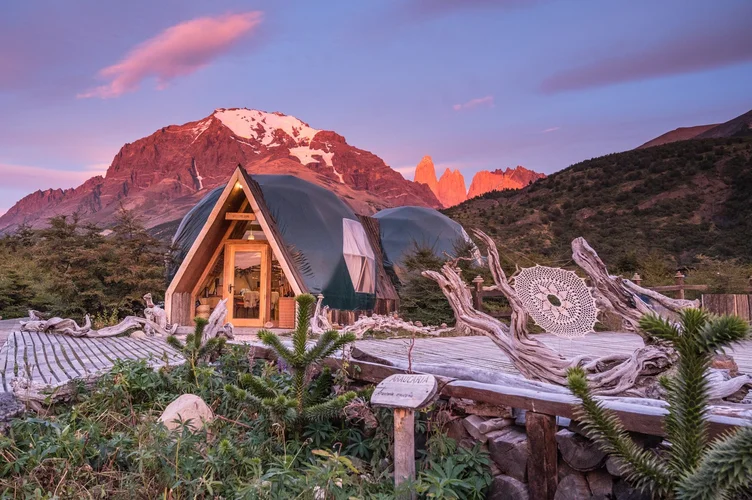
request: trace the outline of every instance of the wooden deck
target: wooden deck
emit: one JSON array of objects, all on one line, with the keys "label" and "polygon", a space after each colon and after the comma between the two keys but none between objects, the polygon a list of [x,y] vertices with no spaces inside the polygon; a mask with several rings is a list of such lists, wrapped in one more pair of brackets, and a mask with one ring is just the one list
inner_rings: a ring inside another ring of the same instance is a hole
[{"label": "wooden deck", "polygon": [[129,337],[106,338],[102,339],[74,338],[62,335],[24,332],[11,332],[0,351],[0,392],[11,392],[10,380],[20,374],[36,383],[47,385],[53,387],[62,385],[71,380],[108,371],[118,359],[147,359],[152,366],[163,366],[165,358],[169,364],[178,364],[184,361],[181,355],[161,339],[157,338],[133,339]]},{"label": "wooden deck", "polygon": [[[464,337],[424,338],[416,339],[412,352],[413,363],[445,364],[469,367],[490,371],[498,371],[509,374],[519,374],[508,358],[490,339],[482,336]],[[574,339],[564,339],[547,333],[534,336],[565,357],[572,357],[583,354],[595,356],[603,356],[616,353],[630,353],[643,344],[641,338],[637,334],[614,332],[601,332]],[[379,358],[406,362],[411,339],[388,339],[386,340],[362,340],[355,343],[356,347],[365,354]],[[726,351],[734,357],[742,373],[752,374],[752,341],[746,341]]]}]

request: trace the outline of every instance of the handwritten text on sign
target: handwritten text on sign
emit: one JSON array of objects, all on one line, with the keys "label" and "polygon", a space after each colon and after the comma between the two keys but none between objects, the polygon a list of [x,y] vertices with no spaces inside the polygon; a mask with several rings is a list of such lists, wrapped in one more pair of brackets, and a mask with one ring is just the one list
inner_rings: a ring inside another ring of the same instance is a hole
[{"label": "handwritten text on sign", "polygon": [[378,384],[371,398],[371,404],[375,406],[380,406],[396,408],[405,408],[416,409],[426,405],[431,401],[436,394],[437,390],[437,383],[435,377],[431,375],[419,375],[397,374],[387,378]]}]

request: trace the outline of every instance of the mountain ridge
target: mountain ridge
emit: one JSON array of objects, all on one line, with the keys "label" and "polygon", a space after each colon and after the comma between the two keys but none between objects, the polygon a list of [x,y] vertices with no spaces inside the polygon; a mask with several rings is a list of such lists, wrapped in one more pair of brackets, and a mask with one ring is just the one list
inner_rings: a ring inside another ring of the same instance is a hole
[{"label": "mountain ridge", "polygon": [[50,216],[79,214],[82,220],[106,226],[114,220],[115,213],[122,206],[135,212],[148,229],[181,217],[209,190],[225,182],[237,165],[241,164],[251,173],[292,174],[331,189],[352,206],[356,212],[368,215],[382,208],[411,204],[439,208],[440,203],[428,187],[405,179],[376,155],[348,144],[344,137],[333,131],[315,129],[293,116],[239,108],[219,108],[207,117],[188,123],[163,127],[150,135],[125,144],[115,156],[105,175],[92,177],[76,188],[39,190],[24,197],[0,217],[0,232],[10,232],[24,224],[34,227],[43,227]]}]

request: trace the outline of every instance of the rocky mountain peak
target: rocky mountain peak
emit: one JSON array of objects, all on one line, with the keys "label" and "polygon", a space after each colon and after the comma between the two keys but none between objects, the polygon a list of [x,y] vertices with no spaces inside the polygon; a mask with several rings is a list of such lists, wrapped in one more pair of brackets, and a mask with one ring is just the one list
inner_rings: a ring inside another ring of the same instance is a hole
[{"label": "rocky mountain peak", "polygon": [[435,167],[431,157],[427,155],[421,159],[416,168],[413,182],[425,184],[429,187],[434,194],[438,196],[438,181],[436,176]]},{"label": "rocky mountain peak", "polygon": [[45,226],[50,216],[80,213],[83,221],[106,226],[112,222],[120,206],[133,211],[148,228],[177,220],[211,189],[225,182],[239,163],[251,173],[292,174],[330,189],[351,205],[356,212],[368,215],[383,208],[406,205],[441,207],[435,195],[427,186],[406,180],[376,155],[349,145],[343,137],[335,132],[316,129],[294,116],[242,108],[222,109],[198,121],[164,127],[146,137],[125,144],[115,156],[104,178],[94,177],[74,189],[35,193],[24,198],[0,218],[0,232],[12,231],[22,223],[36,227]]},{"label": "rocky mountain peak", "polygon": [[451,170],[447,168],[438,181],[438,198],[444,207],[450,207],[459,204],[466,200],[466,184],[463,176],[459,170]]}]

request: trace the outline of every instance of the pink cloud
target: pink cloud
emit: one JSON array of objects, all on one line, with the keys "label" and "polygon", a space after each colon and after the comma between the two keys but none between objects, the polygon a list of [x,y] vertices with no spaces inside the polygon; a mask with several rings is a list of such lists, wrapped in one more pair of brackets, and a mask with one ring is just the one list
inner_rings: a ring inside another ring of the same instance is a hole
[{"label": "pink cloud", "polygon": [[611,55],[585,65],[564,70],[552,75],[542,83],[541,90],[547,93],[594,88],[620,83],[715,69],[746,62],[752,61],[752,30],[748,21],[752,15],[752,6],[747,5],[725,20],[710,20],[701,27],[684,30],[680,35],[662,40],[643,51],[622,55]]},{"label": "pink cloud", "polygon": [[555,127],[548,128],[543,130],[542,133],[548,133],[556,131],[560,129],[561,128],[557,126]]},{"label": "pink cloud", "polygon": [[472,109],[477,107],[482,106],[490,108],[494,107],[494,97],[490,95],[480,98],[476,98],[461,104],[456,104],[452,107],[455,111],[459,111],[468,109]]},{"label": "pink cloud", "polygon": [[188,75],[208,65],[215,59],[225,53],[250,33],[261,23],[262,13],[257,10],[245,13],[231,14],[215,17],[203,17],[184,22],[168,28],[156,36],[138,45],[116,64],[102,69],[98,75],[109,82],[103,85],[79,94],[78,98],[113,98],[138,89],[142,81],[151,77],[157,78],[157,89],[163,89],[175,78]]}]

